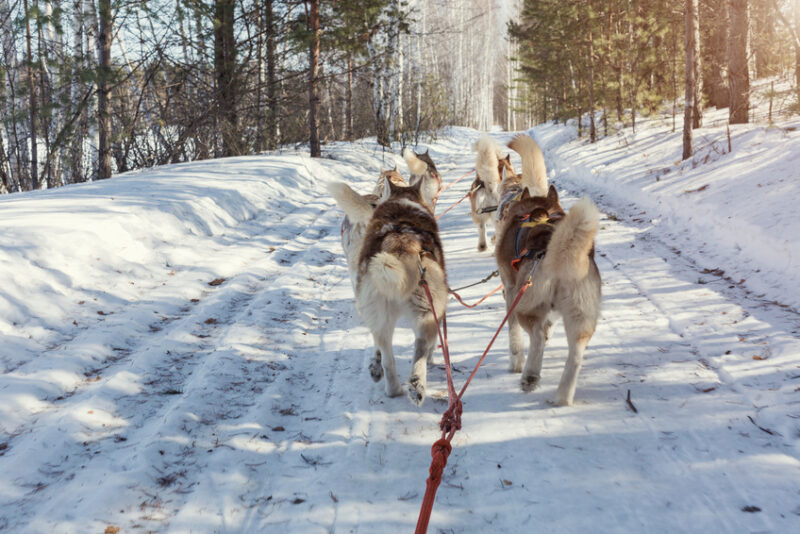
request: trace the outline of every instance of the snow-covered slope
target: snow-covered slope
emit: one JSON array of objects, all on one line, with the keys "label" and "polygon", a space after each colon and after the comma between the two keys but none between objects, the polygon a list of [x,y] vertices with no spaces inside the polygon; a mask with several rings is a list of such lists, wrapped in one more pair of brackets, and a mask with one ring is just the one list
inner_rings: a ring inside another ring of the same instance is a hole
[{"label": "snow-covered slope", "polygon": [[[326,146],[326,160],[290,153],[192,163],[119,176],[105,182],[0,198],[0,531],[15,532],[165,532],[409,532],[415,526],[446,393],[440,353],[429,377],[430,396],[419,410],[404,398],[388,399],[367,374],[372,339],[357,318],[339,239],[340,214],[322,184],[341,179],[366,193],[382,169],[403,161],[366,142]],[[798,223],[788,209],[800,190],[791,173],[798,133],[751,128],[733,133],[734,154],[698,155],[697,164],[674,165],[677,137],[654,123],[633,136],[609,138],[594,146],[572,141],[572,130],[548,125],[534,130],[565,206],[587,193],[604,209],[596,255],[604,282],[604,316],[587,352],[573,408],[555,408],[545,402],[554,395],[567,347],[559,325],[546,351],[541,389],[524,395],[508,368],[507,339],[503,333],[465,396],[464,417],[434,507],[430,532],[788,532],[800,529],[800,396],[800,351],[797,283],[789,276],[799,259]],[[447,322],[457,384],[461,385],[502,318],[505,309],[499,292],[473,311],[450,303]],[[440,219],[451,287],[458,287],[481,279],[495,269],[491,253],[476,253],[477,235],[463,202]],[[469,148],[480,132],[455,127],[429,148],[446,184],[469,171],[475,160]],[[400,375],[408,376],[413,336],[403,328],[395,336]],[[469,178],[444,192],[436,211],[440,213],[466,193]],[[492,282],[460,292],[472,302],[495,287]],[[511,135],[493,133],[501,143]]]}]

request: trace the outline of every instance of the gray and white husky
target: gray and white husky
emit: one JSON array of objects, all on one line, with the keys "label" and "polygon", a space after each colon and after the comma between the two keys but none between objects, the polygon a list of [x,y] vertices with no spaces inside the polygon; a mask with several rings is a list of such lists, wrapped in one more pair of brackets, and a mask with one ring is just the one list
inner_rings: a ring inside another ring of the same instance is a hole
[{"label": "gray and white husky", "polygon": [[478,244],[477,248],[479,252],[487,250],[486,227],[487,223],[493,220],[493,216],[490,210],[496,209],[499,201],[498,187],[500,182],[500,164],[502,153],[500,148],[487,134],[483,134],[475,143],[473,147],[477,153],[475,169],[476,177],[470,187],[469,194],[471,206],[471,216],[478,229]]},{"label": "gray and white husky", "polygon": [[433,212],[421,193],[422,179],[408,187],[397,186],[386,176],[384,182],[384,193],[374,208],[369,201],[343,183],[330,183],[328,189],[351,223],[365,225],[363,239],[356,262],[354,289],[357,310],[362,320],[372,333],[375,345],[374,356],[369,368],[373,380],[385,379],[385,391],[388,396],[398,396],[404,391],[397,374],[392,342],[394,331],[399,318],[407,319],[415,335],[415,349],[411,373],[406,388],[407,396],[417,405],[421,405],[425,397],[427,365],[431,362],[437,339],[437,322],[420,281],[423,276],[430,290],[436,315],[439,321],[443,321],[448,295],[443,250]]}]

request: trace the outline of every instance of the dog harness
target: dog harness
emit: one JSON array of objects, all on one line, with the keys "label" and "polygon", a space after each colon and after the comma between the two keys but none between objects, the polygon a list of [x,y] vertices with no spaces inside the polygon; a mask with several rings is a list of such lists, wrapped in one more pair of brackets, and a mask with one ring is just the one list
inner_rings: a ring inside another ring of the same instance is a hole
[{"label": "dog harness", "polygon": [[515,240],[515,257],[510,263],[512,268],[518,272],[520,264],[524,259],[531,259],[537,262],[542,259],[546,251],[546,247],[539,249],[529,249],[525,248],[520,251],[520,245],[524,234],[528,233],[527,229],[543,225],[552,227],[553,226],[548,217],[544,217],[540,218],[535,221],[530,221],[530,213],[523,218],[523,222],[517,232]]}]

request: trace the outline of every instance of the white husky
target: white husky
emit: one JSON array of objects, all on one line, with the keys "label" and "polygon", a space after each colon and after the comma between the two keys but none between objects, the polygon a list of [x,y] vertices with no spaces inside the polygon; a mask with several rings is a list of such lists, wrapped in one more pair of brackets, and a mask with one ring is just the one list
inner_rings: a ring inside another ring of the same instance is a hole
[{"label": "white husky", "polygon": [[478,252],[487,250],[486,229],[487,222],[494,220],[491,210],[496,210],[499,200],[498,186],[500,182],[500,159],[502,152],[500,148],[487,134],[483,134],[474,145],[473,149],[477,152],[476,165],[476,177],[470,188],[469,194],[471,206],[471,214],[473,221],[478,226]]},{"label": "white husky", "polygon": [[432,211],[420,194],[421,180],[409,187],[398,187],[386,177],[384,185],[384,194],[374,209],[367,200],[343,183],[329,184],[329,191],[352,223],[367,225],[358,256],[355,284],[356,307],[362,320],[372,333],[375,344],[374,358],[370,365],[371,376],[376,382],[385,376],[385,391],[388,396],[400,395],[403,390],[397,374],[392,344],[393,334],[397,321],[402,317],[408,320],[416,338],[413,364],[406,391],[412,402],[420,406],[425,398],[427,364],[431,361],[437,338],[437,324],[420,280],[422,276],[429,286],[437,319],[443,321],[448,294],[443,252],[437,226]]}]

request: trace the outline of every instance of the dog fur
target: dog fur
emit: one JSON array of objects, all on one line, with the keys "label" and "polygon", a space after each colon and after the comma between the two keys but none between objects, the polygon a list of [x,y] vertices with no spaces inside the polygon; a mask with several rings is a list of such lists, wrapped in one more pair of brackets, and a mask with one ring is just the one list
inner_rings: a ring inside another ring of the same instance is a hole
[{"label": "dog fur", "polygon": [[[546,196],[532,196],[526,186],[518,199],[510,203],[498,234],[495,255],[502,281],[508,310],[529,278],[533,283],[520,299],[508,321],[510,348],[510,372],[522,372],[521,385],[523,391],[532,391],[539,385],[544,349],[555,315],[561,315],[568,341],[568,358],[558,387],[555,403],[562,406],[572,404],[585,349],[595,330],[601,308],[601,279],[594,257],[594,240],[599,226],[599,212],[590,199],[584,198],[575,203],[566,215],[560,204],[556,189],[551,185]],[[543,251],[538,255],[521,258],[516,269],[511,265],[519,253],[525,251]],[[530,342],[527,361],[523,355],[522,330],[529,334]],[[531,161],[525,162],[534,152],[523,152],[523,171],[522,184],[526,183],[525,169],[531,169]]]},{"label": "dog fur", "polygon": [[441,177],[434,163],[429,154],[429,149],[425,153],[419,154],[406,147],[403,152],[403,157],[407,164],[411,174],[409,180],[410,185],[415,185],[421,181],[421,192],[423,200],[433,209],[435,206],[437,197],[442,187],[442,182]]},{"label": "dog fur", "polygon": [[353,191],[345,184],[330,184],[329,189],[337,202],[353,223],[366,225],[362,244],[358,253],[355,283],[356,307],[362,320],[372,333],[375,344],[374,356],[369,368],[373,380],[385,379],[385,391],[388,396],[398,396],[404,391],[397,374],[392,342],[395,326],[400,318],[407,319],[415,334],[415,352],[410,376],[406,388],[407,396],[417,405],[421,405],[425,397],[427,366],[431,361],[436,344],[438,327],[423,288],[419,285],[422,269],[431,293],[438,321],[443,321],[448,295],[443,250],[433,212],[423,199],[421,192],[422,180],[409,187],[396,186],[387,175],[384,179],[384,193],[374,210],[367,199]]},{"label": "dog fur", "polygon": [[492,213],[484,210],[498,206],[499,201],[498,188],[500,181],[500,148],[487,134],[483,134],[476,142],[473,147],[477,154],[475,169],[476,177],[470,188],[471,217],[478,228],[478,252],[487,250],[486,231],[486,224],[492,220]]}]

